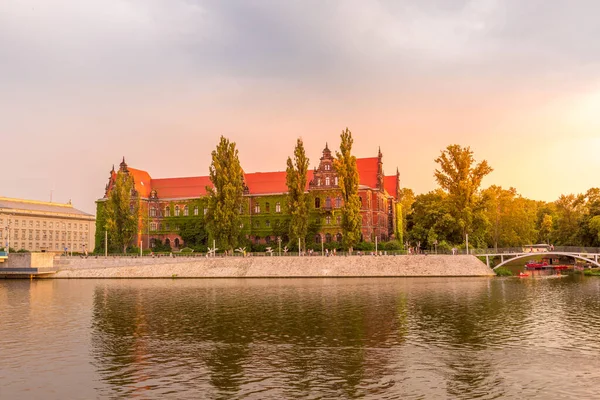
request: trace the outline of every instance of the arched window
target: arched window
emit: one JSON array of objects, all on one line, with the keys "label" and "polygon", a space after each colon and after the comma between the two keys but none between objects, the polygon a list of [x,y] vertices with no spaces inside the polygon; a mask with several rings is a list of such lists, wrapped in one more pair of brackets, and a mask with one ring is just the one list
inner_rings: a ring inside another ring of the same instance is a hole
[{"label": "arched window", "polygon": [[266,213],[270,213],[270,204],[271,203],[267,202],[265,204],[265,211]]},{"label": "arched window", "polygon": [[332,241],[332,237],[330,233],[328,233],[325,235],[326,243],[331,243]]},{"label": "arched window", "polygon": [[315,237],[315,243],[320,244],[322,240],[321,236],[320,234],[316,234]]},{"label": "arched window", "polygon": [[342,201],[340,196],[339,195],[336,199],[335,205],[336,203],[336,208],[340,208],[341,207],[341,203]]},{"label": "arched window", "polygon": [[325,203],[325,207],[329,209],[332,207],[331,197],[327,197]]},{"label": "arched window", "polygon": [[170,208],[168,205],[166,208],[165,206],[165,211],[164,213],[165,217],[170,217]]},{"label": "arched window", "polygon": [[260,212],[260,204],[258,203],[257,202],[254,206],[254,212],[255,214],[259,214]]},{"label": "arched window", "polygon": [[198,206],[194,206],[194,216],[197,216],[199,212],[199,210]]},{"label": "arched window", "polygon": [[341,233],[337,233],[336,236],[336,241],[341,243],[342,241],[342,235]]},{"label": "arched window", "polygon": [[189,209],[187,205],[184,208],[184,216],[188,216],[189,214]]},{"label": "arched window", "polygon": [[176,238],[174,242],[175,246],[175,248],[179,248],[180,246],[180,242],[179,238]]},{"label": "arched window", "polygon": [[321,184],[321,180],[319,177],[317,180],[317,186],[320,186]]},{"label": "arched window", "polygon": [[168,237],[165,241],[165,246],[169,247],[170,249],[171,245],[170,240]]},{"label": "arched window", "polygon": [[321,198],[317,197],[315,199],[315,208],[320,208],[320,199]]},{"label": "arched window", "polygon": [[338,176],[334,177],[334,185],[336,185],[337,187],[338,183],[338,177],[336,177]]},{"label": "arched window", "polygon": [[255,236],[255,244],[260,244],[260,240],[261,240],[260,236]]},{"label": "arched window", "polygon": [[330,178],[328,175],[325,179],[325,185],[328,186],[330,185]]},{"label": "arched window", "polygon": [[175,216],[179,216],[180,214],[180,209],[178,205],[176,205],[175,208]]},{"label": "arched window", "polygon": [[270,236],[266,236],[265,239],[266,243],[269,244],[271,243],[271,238]]},{"label": "arched window", "polygon": [[156,210],[153,206],[150,210],[150,215],[151,217],[155,217],[156,215]]},{"label": "arched window", "polygon": [[281,206],[280,202],[277,202],[275,206],[275,212],[277,213],[281,213]]}]

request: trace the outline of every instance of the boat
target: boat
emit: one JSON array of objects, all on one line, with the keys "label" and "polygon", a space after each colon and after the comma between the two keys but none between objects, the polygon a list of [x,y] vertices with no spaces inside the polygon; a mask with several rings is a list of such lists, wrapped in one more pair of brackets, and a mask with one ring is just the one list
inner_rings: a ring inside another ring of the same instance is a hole
[{"label": "boat", "polygon": [[518,275],[518,277],[528,277],[529,275],[528,273],[520,272]]},{"label": "boat", "polygon": [[526,268],[531,270],[532,269],[542,269],[549,266],[547,262],[541,262],[530,260],[532,261],[528,261],[525,265]]},{"label": "boat", "polygon": [[556,265],[551,267],[555,270],[564,270],[569,269],[569,266],[567,265]]}]

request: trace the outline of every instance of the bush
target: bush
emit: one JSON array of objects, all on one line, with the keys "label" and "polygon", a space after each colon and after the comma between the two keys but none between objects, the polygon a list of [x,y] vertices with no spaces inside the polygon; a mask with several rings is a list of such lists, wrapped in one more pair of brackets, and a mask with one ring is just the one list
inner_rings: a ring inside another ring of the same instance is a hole
[{"label": "bush", "polygon": [[511,270],[505,267],[500,267],[496,269],[495,272],[497,276],[512,276],[513,274]]},{"label": "bush", "polygon": [[402,250],[403,248],[402,244],[397,241],[391,241],[387,242],[381,243],[380,249],[383,250],[389,251],[393,251]]},{"label": "bush", "polygon": [[193,253],[194,251],[195,250],[189,247],[185,247],[180,250],[181,253]]},{"label": "bush", "polygon": [[372,242],[358,242],[355,247],[354,245],[354,250],[361,251],[374,251],[375,249],[375,244]]}]

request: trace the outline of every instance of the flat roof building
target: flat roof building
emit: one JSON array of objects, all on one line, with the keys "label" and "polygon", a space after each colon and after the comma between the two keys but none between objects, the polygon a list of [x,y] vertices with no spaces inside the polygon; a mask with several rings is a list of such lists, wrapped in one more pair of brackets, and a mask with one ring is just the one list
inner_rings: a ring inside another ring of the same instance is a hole
[{"label": "flat roof building", "polygon": [[95,216],[74,208],[70,203],[65,204],[59,203],[0,197],[0,248],[9,247],[16,250],[64,252],[83,252],[87,250],[91,252],[94,248],[95,222]]}]

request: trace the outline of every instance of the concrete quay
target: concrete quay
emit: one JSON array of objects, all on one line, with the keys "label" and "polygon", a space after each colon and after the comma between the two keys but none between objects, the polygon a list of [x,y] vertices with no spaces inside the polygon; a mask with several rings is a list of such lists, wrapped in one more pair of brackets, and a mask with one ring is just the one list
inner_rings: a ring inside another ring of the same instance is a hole
[{"label": "concrete quay", "polygon": [[56,273],[48,278],[231,278],[251,278],[340,277],[468,277],[495,276],[494,272],[476,257],[469,255],[407,255],[403,256],[347,256],[325,257],[318,256],[306,257],[289,256],[281,257],[227,257],[205,258],[183,257],[100,257],[96,258],[60,257],[55,260]]}]

